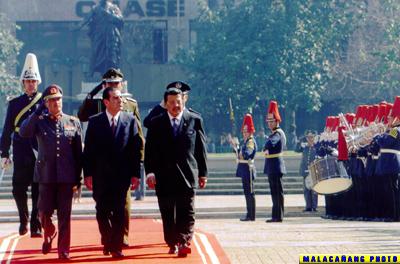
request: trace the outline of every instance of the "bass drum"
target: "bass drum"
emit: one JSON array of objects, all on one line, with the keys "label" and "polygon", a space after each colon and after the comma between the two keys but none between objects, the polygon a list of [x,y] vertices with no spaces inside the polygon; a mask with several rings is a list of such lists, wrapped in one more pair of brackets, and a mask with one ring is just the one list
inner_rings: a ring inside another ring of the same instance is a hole
[{"label": "bass drum", "polygon": [[310,164],[309,168],[313,191],[323,195],[339,193],[348,190],[352,185],[352,179],[348,174],[342,162],[338,162],[336,157],[327,157],[325,158],[316,160]]}]

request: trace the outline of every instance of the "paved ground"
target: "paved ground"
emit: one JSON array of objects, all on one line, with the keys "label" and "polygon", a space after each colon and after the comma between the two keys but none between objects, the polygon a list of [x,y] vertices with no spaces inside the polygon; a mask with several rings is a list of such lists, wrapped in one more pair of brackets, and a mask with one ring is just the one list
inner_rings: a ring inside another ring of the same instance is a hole
[{"label": "paved ground", "polygon": [[[230,218],[226,219],[211,218],[197,219],[197,227],[206,232],[214,233],[229,257],[232,263],[250,263],[254,264],[261,263],[298,263],[298,256],[302,253],[330,253],[335,254],[354,253],[400,253],[400,223],[364,222],[324,220],[315,215],[302,213],[298,210],[303,206],[303,199],[301,195],[285,195],[286,211],[293,212],[293,217],[286,217],[283,223],[265,223],[267,212],[258,212],[261,217],[254,222],[241,222],[237,219]],[[228,212],[233,207],[243,211],[244,200],[243,196],[198,196],[196,203],[197,209],[204,210],[227,208]],[[148,197],[143,201],[133,201],[132,208],[138,211],[148,209],[157,209],[157,205],[154,197]],[[271,202],[269,197],[260,195],[257,199],[257,205],[260,210],[270,211]],[[18,226],[14,223],[1,223],[0,228],[0,236],[15,232]],[[81,210],[94,208],[93,202],[89,199],[85,199],[79,204],[74,204],[74,210]],[[0,215],[15,209],[13,201],[4,201],[0,202]],[[217,210],[215,214],[219,214],[221,210]],[[324,200],[320,198],[321,205]]]}]

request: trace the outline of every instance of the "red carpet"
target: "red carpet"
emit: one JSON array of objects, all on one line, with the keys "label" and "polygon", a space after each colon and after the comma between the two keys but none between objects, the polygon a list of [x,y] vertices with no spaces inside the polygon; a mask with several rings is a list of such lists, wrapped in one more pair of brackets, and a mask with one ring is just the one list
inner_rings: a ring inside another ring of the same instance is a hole
[{"label": "red carpet", "polygon": [[[72,225],[70,260],[65,262],[76,263],[94,263],[107,262],[130,263],[186,263],[190,264],[205,263],[210,264],[219,263],[224,264],[230,262],[215,237],[215,236],[196,230],[194,238],[191,245],[192,253],[186,258],[179,258],[175,255],[171,255],[167,254],[168,248],[164,243],[161,222],[149,219],[132,219],[130,227],[130,247],[123,250],[125,258],[117,261],[108,256],[103,256],[100,241],[100,237],[96,220],[73,220]],[[21,236],[14,234],[0,240],[0,263],[59,263],[56,247],[57,243],[57,236],[53,241],[53,251],[45,256],[41,252],[42,238],[31,238],[27,235]]]}]

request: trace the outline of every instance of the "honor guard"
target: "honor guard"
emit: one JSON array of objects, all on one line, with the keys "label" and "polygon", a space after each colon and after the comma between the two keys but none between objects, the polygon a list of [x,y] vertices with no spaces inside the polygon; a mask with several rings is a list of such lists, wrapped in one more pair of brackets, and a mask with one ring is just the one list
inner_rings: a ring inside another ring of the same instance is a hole
[{"label": "honor guard", "polygon": [[73,193],[80,186],[82,165],[82,151],[81,128],[78,118],[64,114],[62,111],[62,89],[58,85],[52,84],[43,91],[43,98],[44,102],[22,123],[20,133],[22,137],[36,137],[38,142],[38,156],[35,168],[35,182],[39,182],[39,196],[38,205],[41,222],[44,230],[44,241],[42,247],[42,253],[46,254],[51,251],[52,241],[57,234],[56,229],[52,221],[53,210],[57,210],[58,232],[58,253],[59,259],[68,259],[69,255],[71,235],[71,212]]},{"label": "honor guard", "polygon": [[[101,98],[93,98],[103,89],[109,87],[115,87],[121,90],[123,89],[123,76],[122,72],[114,68],[110,68],[103,76],[103,81],[91,91],[83,102],[79,109],[78,114],[80,121],[84,122],[88,121],[90,117],[101,112],[105,111],[105,106]],[[136,119],[140,136],[142,140],[141,149],[141,160],[144,161],[144,138],[142,128],[140,124],[141,120],[137,101],[131,97],[123,96],[123,111],[132,112]],[[131,201],[131,190],[128,190],[126,201],[125,221],[124,228],[125,226],[124,237],[124,243],[123,243],[125,247],[129,246],[129,241],[128,237],[129,231],[130,211]],[[142,192],[144,196],[144,183],[142,182],[138,188],[143,188]],[[144,179],[144,176],[140,177]]]},{"label": "honor guard", "polygon": [[283,158],[283,150],[286,145],[286,137],[284,131],[279,126],[281,119],[278,108],[278,105],[276,101],[270,101],[266,120],[271,133],[268,137],[264,146],[265,160],[264,173],[268,175],[268,180],[273,203],[272,212],[272,218],[267,220],[266,222],[282,222],[284,209],[284,200],[282,184],[282,177],[286,172],[285,164]]},{"label": "honor guard", "polygon": [[20,235],[26,234],[28,230],[27,226],[29,218],[27,189],[31,185],[32,208],[30,220],[30,225],[31,237],[41,237],[41,226],[38,217],[37,203],[38,195],[38,185],[33,180],[35,160],[36,160],[33,148],[37,145],[35,139],[21,138],[19,134],[20,125],[40,104],[42,100],[41,95],[38,91],[38,86],[41,82],[40,74],[36,56],[31,53],[27,53],[23,69],[20,78],[21,86],[22,84],[25,93],[9,101],[6,117],[1,138],[0,148],[2,161],[0,162],[4,171],[10,162],[10,147],[12,142],[13,150],[13,163],[14,161],[12,184],[13,188],[12,191],[18,210],[20,223],[19,230]]},{"label": "honor guard", "polygon": [[400,198],[398,182],[398,175],[400,172],[400,102],[400,96],[396,96],[395,100],[389,120],[389,124],[390,130],[387,132],[376,136],[375,140],[380,149],[380,156],[376,165],[376,172],[383,184],[384,194],[383,198],[385,207],[385,221],[399,221],[399,208],[400,204],[399,200]]},{"label": "honor guard", "polygon": [[[153,108],[150,112],[145,118],[143,123],[144,127],[149,128],[150,123],[153,118],[167,111],[166,108],[163,98],[160,103]],[[191,89],[189,85],[181,81],[177,81],[170,83],[166,86],[166,90],[170,89],[171,88],[176,88],[182,91],[183,95],[183,99],[184,107],[188,99],[189,93]],[[198,114],[200,114],[190,109],[189,110],[190,111],[194,112]]]},{"label": "honor guard", "polygon": [[[256,176],[256,170],[254,162],[254,158],[256,154],[257,150],[257,146],[254,137],[255,129],[252,117],[250,114],[246,114],[243,121],[241,132],[242,132],[243,140],[240,145],[236,145],[235,151],[237,156],[237,164],[236,176],[241,177],[242,181],[242,185],[246,201],[247,213],[245,217],[240,219],[240,221],[255,221],[256,213],[256,206],[254,184],[254,180]],[[234,147],[235,142],[232,142]]]}]

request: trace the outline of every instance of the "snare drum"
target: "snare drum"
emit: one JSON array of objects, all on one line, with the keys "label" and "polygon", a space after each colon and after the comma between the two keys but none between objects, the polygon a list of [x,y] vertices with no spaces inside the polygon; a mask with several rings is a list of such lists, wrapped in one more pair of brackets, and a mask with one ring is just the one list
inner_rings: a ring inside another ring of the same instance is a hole
[{"label": "snare drum", "polygon": [[352,180],[347,173],[342,162],[338,162],[336,157],[327,157],[325,158],[316,160],[310,164],[309,168],[312,185],[312,189],[316,192],[320,194],[333,194],[345,191],[352,186]]}]

